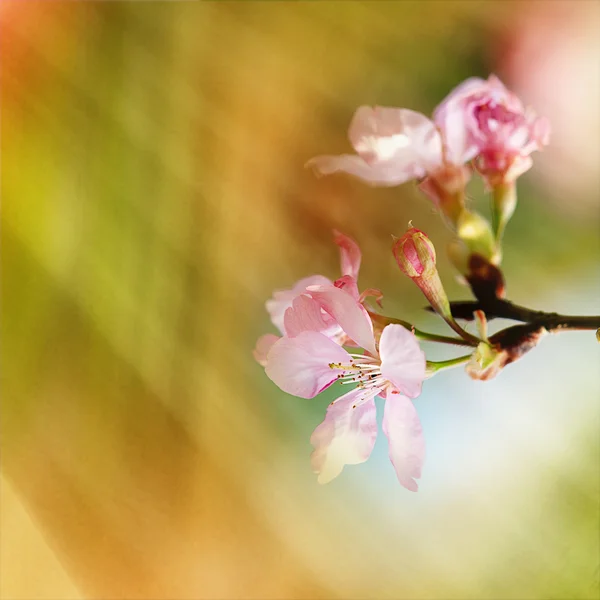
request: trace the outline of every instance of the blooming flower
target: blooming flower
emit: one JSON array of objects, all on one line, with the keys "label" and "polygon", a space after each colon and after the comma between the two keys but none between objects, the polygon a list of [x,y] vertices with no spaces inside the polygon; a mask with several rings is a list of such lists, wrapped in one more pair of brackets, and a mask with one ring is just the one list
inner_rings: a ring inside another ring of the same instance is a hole
[{"label": "blooming flower", "polygon": [[[375,396],[386,398],[383,421],[383,430],[389,441],[389,455],[401,484],[411,491],[416,491],[418,486],[414,479],[420,477],[425,451],[421,426],[414,406],[410,399],[417,397],[420,393],[426,367],[425,356],[413,334],[401,326],[394,324],[385,326],[377,346],[370,318],[361,305],[340,289],[333,287],[311,288],[310,302],[295,307],[298,312],[314,310],[309,305],[315,303],[338,322],[349,337],[365,350],[364,354],[350,353],[328,337],[318,331],[307,329],[299,332],[293,337],[282,337],[270,346],[266,363],[266,373],[283,391],[302,398],[312,398],[338,380],[343,384],[357,384],[356,388],[340,397],[328,407],[325,419],[315,430],[311,438],[314,450],[311,456],[311,463],[320,483],[327,483],[339,475],[345,465],[362,463],[368,459],[373,448],[377,434]],[[307,316],[303,322],[310,325],[313,316]]]},{"label": "blooming flower", "polygon": [[[313,166],[319,172],[326,175],[338,172],[345,172],[355,176],[373,185],[382,186],[395,186],[410,180],[422,178],[443,168],[444,162],[442,138],[434,123],[421,113],[406,109],[376,106],[361,106],[356,111],[349,127],[349,139],[357,154],[336,156],[319,156],[308,161],[307,166]],[[456,156],[457,164],[464,162],[462,156]]]},{"label": "blooming flower", "polygon": [[464,165],[475,155],[467,152],[461,136],[444,139],[435,123],[421,113],[406,109],[375,106],[361,106],[355,113],[349,129],[349,139],[358,155],[318,156],[308,161],[306,166],[313,166],[317,172],[325,175],[337,172],[345,172],[375,186],[395,186],[413,179],[421,179],[419,187],[452,223],[456,222],[462,211],[464,190],[470,176],[470,169]]},{"label": "blooming flower", "polygon": [[490,185],[494,186],[512,181],[531,167],[532,162],[530,154],[548,144],[550,129],[548,121],[544,118],[537,117],[533,110],[525,107],[517,96],[508,90],[498,78],[492,75],[486,80],[475,78],[469,78],[454,89],[436,109],[433,116],[436,124],[440,129],[445,140],[452,140],[454,149],[461,149],[464,156],[476,157],[475,164]]}]

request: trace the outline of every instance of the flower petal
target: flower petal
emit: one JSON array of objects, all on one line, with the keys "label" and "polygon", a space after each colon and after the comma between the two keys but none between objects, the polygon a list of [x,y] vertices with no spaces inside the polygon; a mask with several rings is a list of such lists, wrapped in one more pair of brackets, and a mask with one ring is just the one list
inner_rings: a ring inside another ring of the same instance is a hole
[{"label": "flower petal", "polygon": [[331,339],[338,337],[343,333],[340,327],[331,316],[323,311],[319,302],[307,295],[299,295],[293,301],[291,307],[286,310],[284,317],[284,328],[288,337],[294,337],[303,331],[316,331],[322,333]]},{"label": "flower petal", "polygon": [[399,108],[361,106],[355,113],[349,129],[349,139],[359,155],[319,156],[309,161],[306,166],[315,166],[323,175],[341,171],[354,175],[373,185],[398,185],[412,179],[424,177],[427,172],[438,169],[442,164],[442,145],[441,138],[433,122],[419,112]]},{"label": "flower petal", "polygon": [[[345,464],[358,464],[364,462],[369,458],[375,443],[377,434],[376,411],[374,400],[374,391],[367,392],[363,389],[358,388],[347,393],[329,406],[324,420],[314,431],[311,437],[311,443],[315,448],[311,455],[311,464],[314,472],[318,474],[318,482],[324,484],[329,482],[340,474]],[[371,396],[364,400],[365,392]]]},{"label": "flower petal", "polygon": [[341,271],[343,277],[347,275],[357,280],[361,262],[361,251],[357,243],[350,237],[334,229],[334,242],[340,247]]},{"label": "flower petal", "polygon": [[308,290],[312,297],[320,303],[323,309],[333,317],[349,337],[360,346],[372,354],[377,355],[371,320],[364,308],[347,292],[334,286],[311,286]]},{"label": "flower petal", "polygon": [[322,155],[310,159],[305,166],[314,168],[318,174],[327,175],[343,172],[358,178],[373,186],[396,186],[421,176],[420,172],[416,174],[407,170],[399,170],[397,164],[389,161],[370,164],[358,155]]},{"label": "flower petal", "polygon": [[436,108],[433,113],[433,119],[438,125],[442,125],[449,113],[453,111],[455,103],[459,103],[467,97],[483,91],[488,87],[488,83],[484,79],[477,77],[471,77],[462,82],[452,90]]},{"label": "flower petal", "polygon": [[267,356],[267,362],[265,370],[268,377],[285,392],[303,398],[312,398],[333,383],[341,371],[330,367],[330,363],[342,363],[348,365],[350,360],[349,354],[340,346],[321,333],[310,331],[305,331],[292,338],[283,337],[273,344]]},{"label": "flower petal", "polygon": [[477,154],[479,150],[479,146],[467,126],[465,110],[461,107],[457,107],[456,110],[449,110],[446,115],[445,119],[440,126],[444,135],[446,158],[453,165],[459,166],[464,164],[473,159]]},{"label": "flower petal", "polygon": [[409,174],[409,179],[422,176],[434,165],[439,166],[441,162],[441,140],[433,122],[423,114],[407,109],[377,106],[373,107],[363,106],[357,109],[349,129],[349,139],[360,156],[370,164],[389,162],[396,164],[397,170]]},{"label": "flower petal", "polygon": [[413,480],[420,478],[425,456],[425,443],[419,418],[412,401],[400,394],[388,394],[385,402],[384,415],[382,424],[383,432],[387,436],[389,444],[389,456],[401,485],[411,491],[418,491],[418,484]]},{"label": "flower petal", "polygon": [[273,334],[267,334],[262,336],[258,339],[254,350],[253,351],[253,355],[256,361],[262,366],[266,366],[267,362],[267,356],[269,351],[275,342],[281,338]]},{"label": "flower petal", "polygon": [[266,308],[271,318],[272,323],[278,328],[282,335],[285,335],[284,320],[284,316],[286,311],[292,304],[294,298],[305,291],[308,286],[315,285],[330,285],[333,283],[327,278],[320,275],[314,275],[302,279],[295,283],[291,289],[287,290],[279,290],[275,291],[272,298],[266,302]]},{"label": "flower petal", "polygon": [[379,344],[379,351],[381,359],[381,374],[404,394],[411,398],[415,398],[420,394],[422,383],[425,378],[426,364],[425,355],[421,349],[418,342],[412,333],[400,325],[392,324],[385,327],[382,333]]},{"label": "flower petal", "polygon": [[478,153],[479,147],[469,130],[467,123],[469,116],[464,103],[469,96],[483,92],[489,88],[488,82],[480,78],[472,77],[459,84],[438,106],[433,112],[433,120],[440,128],[443,134],[447,158],[453,165],[460,165],[472,159]]},{"label": "flower petal", "polygon": [[352,298],[358,302],[360,302],[360,296],[356,279],[355,279],[349,275],[344,275],[338,279],[334,282],[334,286],[347,292]]}]

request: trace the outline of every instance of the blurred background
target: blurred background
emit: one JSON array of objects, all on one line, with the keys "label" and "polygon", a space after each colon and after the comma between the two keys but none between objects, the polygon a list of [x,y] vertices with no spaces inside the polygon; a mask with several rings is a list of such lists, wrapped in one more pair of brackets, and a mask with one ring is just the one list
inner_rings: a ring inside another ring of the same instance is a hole
[{"label": "blurred background", "polygon": [[[3,334],[0,594],[6,599],[218,598],[561,599],[598,597],[600,572],[600,348],[591,332],[557,334],[491,382],[473,382],[460,369],[429,380],[417,404],[428,444],[428,457],[417,495],[398,485],[382,435],[368,463],[347,468],[331,485],[319,486],[309,466],[310,435],[336,390],[309,401],[287,396],[270,382],[250,354],[258,335],[274,331],[263,307],[271,292],[317,272],[335,279],[340,269],[330,230],[335,227],[357,238],[363,250],[361,286],[382,288],[385,312],[441,333],[446,330],[424,311],[421,294],[397,269],[390,251],[391,234],[402,234],[410,219],[439,246],[441,274],[453,299],[468,299],[442,252],[451,235],[413,185],[377,190],[343,176],[318,179],[302,165],[313,155],[349,151],[346,133],[354,109],[361,104],[399,105],[428,113],[461,79],[495,73],[553,123],[552,143],[520,181],[520,206],[507,231],[504,266],[510,299],[536,308],[583,314],[600,313],[600,149],[600,4],[596,2],[443,2],[1,2],[0,7],[2,78],[2,312]],[[486,197],[477,184],[473,189],[474,205],[486,212]],[[428,347],[432,359],[450,355]]]}]

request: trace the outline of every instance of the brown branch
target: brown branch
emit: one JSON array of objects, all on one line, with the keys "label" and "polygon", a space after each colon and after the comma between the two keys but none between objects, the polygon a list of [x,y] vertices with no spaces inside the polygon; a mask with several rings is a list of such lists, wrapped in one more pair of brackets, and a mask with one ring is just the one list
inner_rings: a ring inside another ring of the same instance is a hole
[{"label": "brown branch", "polygon": [[477,310],[482,310],[485,314],[487,319],[502,318],[518,321],[544,327],[547,331],[570,330],[592,330],[600,328],[600,316],[580,316],[562,315],[555,312],[547,312],[530,309],[513,303],[507,300],[496,298],[483,302],[477,301],[455,302],[451,303],[451,308],[454,318],[469,320],[473,320],[473,313]]}]

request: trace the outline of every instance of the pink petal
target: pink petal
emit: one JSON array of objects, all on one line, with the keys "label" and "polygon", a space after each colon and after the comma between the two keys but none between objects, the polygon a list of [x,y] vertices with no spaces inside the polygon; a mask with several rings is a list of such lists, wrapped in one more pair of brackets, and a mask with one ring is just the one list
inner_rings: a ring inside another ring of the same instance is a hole
[{"label": "pink petal", "polygon": [[441,129],[444,139],[447,159],[454,165],[462,165],[475,157],[478,152],[479,148],[468,128],[467,123],[469,115],[463,102],[470,96],[485,91],[488,87],[488,83],[480,78],[473,77],[466,80],[459,85],[438,105],[433,114],[433,120]]},{"label": "pink petal", "polygon": [[423,176],[427,172],[441,165],[441,139],[433,122],[421,113],[406,109],[377,106],[373,107],[363,106],[357,109],[349,129],[349,139],[360,156],[370,164],[390,162],[395,164],[397,169],[408,174],[410,179]]},{"label": "pink petal", "polygon": [[419,418],[412,401],[400,394],[388,394],[386,399],[382,427],[389,443],[389,456],[401,485],[411,491],[418,491],[418,484],[413,480],[420,478],[425,456],[425,443]]},{"label": "pink petal", "polygon": [[342,363],[346,365],[350,364],[350,356],[343,348],[322,334],[310,331],[305,331],[292,338],[283,337],[273,344],[267,356],[267,362],[265,370],[268,377],[285,392],[303,398],[312,398],[333,383],[341,370],[330,367],[330,363]]},{"label": "pink petal", "polygon": [[359,246],[353,239],[346,235],[334,229],[334,242],[340,247],[341,269],[342,276],[349,276],[357,280],[361,262],[361,252]]},{"label": "pink petal", "polygon": [[401,392],[411,398],[415,398],[420,394],[422,383],[425,378],[426,363],[425,355],[421,349],[418,342],[412,333],[400,325],[392,324],[385,327],[382,333],[379,344],[379,352],[381,359],[381,374]]},{"label": "pink petal", "polygon": [[342,155],[338,156],[322,155],[310,159],[305,166],[314,168],[318,174],[327,175],[343,172],[358,178],[373,186],[396,186],[423,175],[422,171],[399,168],[397,164],[389,161],[370,164],[358,155]]},{"label": "pink petal", "polygon": [[349,337],[360,346],[372,354],[377,355],[372,323],[367,313],[362,306],[345,291],[334,286],[323,287],[311,286],[308,291],[314,299],[318,301],[323,309],[331,315]]},{"label": "pink petal", "polygon": [[262,366],[266,366],[267,362],[267,356],[269,351],[275,342],[281,338],[273,334],[267,334],[262,336],[258,339],[254,350],[253,351],[253,355],[256,361]]},{"label": "pink petal", "polygon": [[286,310],[284,317],[284,328],[288,337],[294,337],[303,331],[315,331],[320,332],[332,339],[338,336],[342,333],[340,326],[333,320],[331,316],[322,311],[320,303],[316,301],[311,297],[306,295],[299,295],[293,301],[291,307]]},{"label": "pink petal", "polygon": [[446,156],[447,160],[453,165],[459,166],[465,164],[476,156],[479,150],[479,146],[474,139],[467,126],[467,115],[462,107],[457,107],[457,110],[448,110],[443,122],[435,121],[440,124],[444,137]]},{"label": "pink petal", "polygon": [[325,277],[320,275],[315,275],[301,279],[295,283],[291,289],[274,291],[273,298],[266,302],[266,308],[271,318],[272,323],[278,328],[282,335],[285,335],[284,320],[284,316],[286,311],[292,304],[293,299],[305,291],[308,286],[315,285],[331,285],[331,281]]},{"label": "pink petal", "polygon": [[334,286],[345,291],[353,298],[358,302],[360,302],[360,296],[356,279],[349,275],[344,275],[338,279],[334,282]]},{"label": "pink petal", "polygon": [[317,168],[321,173],[326,174],[342,171],[356,176],[374,185],[398,185],[409,180],[423,177],[427,172],[438,169],[442,163],[442,149],[441,138],[433,122],[420,113],[406,109],[362,106],[356,110],[349,129],[349,138],[359,156],[318,156],[307,163]]},{"label": "pink petal", "polygon": [[318,482],[324,484],[329,482],[339,475],[346,464],[358,464],[366,461],[369,457],[375,444],[377,433],[376,410],[372,391],[370,399],[364,400],[365,390],[358,388],[347,393],[329,406],[324,420],[314,431],[311,437],[311,443],[315,448],[311,456],[311,464],[314,472],[318,474]]},{"label": "pink petal", "polygon": [[487,87],[487,82],[481,78],[475,77],[471,77],[464,81],[454,88],[436,108],[433,113],[433,119],[438,124],[443,123],[447,117],[449,112],[454,111],[454,104],[463,100],[467,97],[485,90]]}]

